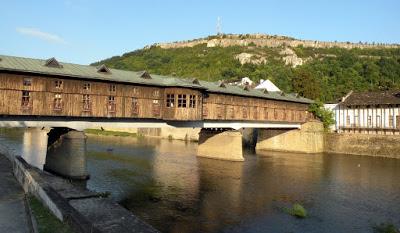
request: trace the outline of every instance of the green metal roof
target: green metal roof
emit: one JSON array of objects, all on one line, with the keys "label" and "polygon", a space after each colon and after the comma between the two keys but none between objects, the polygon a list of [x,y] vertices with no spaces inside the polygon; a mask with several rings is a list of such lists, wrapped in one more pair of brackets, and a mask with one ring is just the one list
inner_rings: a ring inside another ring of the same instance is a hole
[{"label": "green metal roof", "polygon": [[0,55],[0,70],[10,71],[25,72],[39,74],[53,75],[89,79],[110,81],[145,85],[171,87],[182,87],[200,89],[204,89],[210,92],[252,97],[278,100],[302,103],[312,103],[313,101],[308,99],[292,95],[270,92],[266,93],[262,90],[251,89],[245,90],[241,87],[225,84],[224,87],[220,87],[219,83],[213,82],[208,82],[199,80],[199,84],[190,79],[150,74],[151,78],[141,77],[145,72],[135,72],[108,68],[104,69],[110,72],[98,72],[98,67],[59,62],[60,67],[54,67],[45,65],[49,60],[26,58]]}]

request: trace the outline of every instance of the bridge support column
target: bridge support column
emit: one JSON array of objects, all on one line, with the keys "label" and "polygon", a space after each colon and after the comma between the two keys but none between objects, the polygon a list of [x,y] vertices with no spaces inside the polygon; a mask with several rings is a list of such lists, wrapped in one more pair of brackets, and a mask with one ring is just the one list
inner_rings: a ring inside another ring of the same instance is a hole
[{"label": "bridge support column", "polygon": [[244,161],[243,155],[242,144],[242,136],[241,132],[233,130],[220,130],[202,129],[199,134],[198,157],[204,157],[223,160],[238,161]]},{"label": "bridge support column", "polygon": [[258,134],[256,147],[256,151],[268,150],[271,151],[295,152],[306,153],[322,153],[324,150],[324,130],[321,122],[308,122],[302,125],[301,124],[301,129],[259,129]]},{"label": "bridge support column", "polygon": [[49,143],[47,152],[46,161],[44,169],[48,171],[66,178],[73,179],[88,179],[89,175],[87,171],[86,156],[86,136],[84,132],[76,131],[64,128],[55,128],[50,131],[49,136]]}]

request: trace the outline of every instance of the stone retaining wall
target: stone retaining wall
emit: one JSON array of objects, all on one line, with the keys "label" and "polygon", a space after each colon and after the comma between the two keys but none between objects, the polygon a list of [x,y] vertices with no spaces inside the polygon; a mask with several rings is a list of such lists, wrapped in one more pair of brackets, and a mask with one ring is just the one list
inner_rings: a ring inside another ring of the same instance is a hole
[{"label": "stone retaining wall", "polygon": [[324,151],[330,153],[350,154],[359,155],[375,156],[382,157],[395,158],[400,159],[400,135],[389,135],[367,134],[363,134],[343,133],[339,134],[335,133],[326,133],[324,139]]}]

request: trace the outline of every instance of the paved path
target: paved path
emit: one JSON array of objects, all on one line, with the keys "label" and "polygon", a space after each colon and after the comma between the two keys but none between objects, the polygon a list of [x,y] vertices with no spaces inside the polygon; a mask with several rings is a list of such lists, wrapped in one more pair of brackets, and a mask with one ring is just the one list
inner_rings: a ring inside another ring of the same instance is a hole
[{"label": "paved path", "polygon": [[24,193],[22,188],[17,181],[13,175],[11,162],[4,156],[0,154],[0,233],[31,233],[31,228],[29,222],[25,204]]}]

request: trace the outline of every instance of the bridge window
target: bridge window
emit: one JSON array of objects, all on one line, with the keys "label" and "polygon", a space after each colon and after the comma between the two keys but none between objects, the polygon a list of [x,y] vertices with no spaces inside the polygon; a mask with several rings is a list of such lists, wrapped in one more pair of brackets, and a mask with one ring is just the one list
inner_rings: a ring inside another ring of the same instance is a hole
[{"label": "bridge window", "polygon": [[110,115],[110,113],[112,114],[116,112],[116,107],[115,96],[109,96],[108,99],[107,110]]},{"label": "bridge window", "polygon": [[157,97],[156,98],[160,96],[160,91],[158,90],[154,90],[153,93],[153,97]]},{"label": "bridge window", "polygon": [[350,117],[351,116],[347,115],[346,120],[346,126],[350,126]]},{"label": "bridge window", "polygon": [[389,127],[393,127],[393,123],[394,119],[393,115],[389,115]]},{"label": "bridge window", "polygon": [[264,107],[264,119],[268,119],[268,108]]},{"label": "bridge window", "polygon": [[30,87],[32,84],[32,80],[29,78],[24,78],[23,81],[23,86],[28,87]]},{"label": "bridge window", "polygon": [[28,91],[23,91],[22,94],[22,99],[21,106],[24,108],[29,108],[30,106],[30,92]]},{"label": "bridge window", "polygon": [[114,84],[110,84],[109,89],[110,92],[116,92],[116,85]]},{"label": "bridge window", "polygon": [[247,111],[246,107],[243,107],[242,110],[242,114],[243,118],[247,118]]},{"label": "bridge window", "polygon": [[223,108],[221,106],[217,106],[216,111],[217,109],[217,118],[222,118],[223,116]]},{"label": "bridge window", "polygon": [[367,126],[370,127],[372,126],[372,116],[368,116],[367,121]]},{"label": "bridge window", "polygon": [[278,118],[278,110],[276,109],[274,109],[274,119],[277,120]]},{"label": "bridge window", "polygon": [[135,87],[134,89],[133,87],[133,93],[134,95],[138,95],[139,93],[139,89]]},{"label": "bridge window", "polygon": [[91,84],[89,83],[84,83],[83,89],[87,91],[90,91],[91,87]]},{"label": "bridge window", "polygon": [[89,111],[91,110],[91,106],[90,95],[85,94],[84,96],[83,94],[83,111]]},{"label": "bridge window", "polygon": [[254,115],[254,119],[258,119],[258,107],[254,107],[253,110]]},{"label": "bridge window", "polygon": [[207,106],[203,106],[202,116],[205,117],[209,116],[208,115],[208,110]]},{"label": "bridge window", "polygon": [[160,110],[160,105],[159,100],[155,100],[157,99],[153,100],[152,112],[153,116],[158,117],[156,116],[160,116],[161,111]]},{"label": "bridge window", "polygon": [[61,94],[55,94],[54,99],[54,110],[62,110],[62,98]]},{"label": "bridge window", "polygon": [[60,89],[64,88],[63,87],[63,81],[61,80],[56,80],[55,83],[55,88]]},{"label": "bridge window", "polygon": [[175,95],[173,94],[167,94],[166,103],[166,107],[172,108],[173,106],[174,108],[175,99]]},{"label": "bridge window", "polygon": [[132,114],[133,116],[137,116],[139,114],[139,110],[138,99],[134,97],[132,99]]},{"label": "bridge window", "polygon": [[196,106],[196,96],[194,95],[190,95],[189,98],[189,107],[191,108],[195,108]]},{"label": "bridge window", "polygon": [[186,96],[185,94],[179,94],[178,97],[178,108],[185,108],[187,107],[187,103]]},{"label": "bridge window", "polygon": [[228,115],[231,119],[235,118],[234,109],[234,107],[233,106],[229,106],[228,109]]}]

